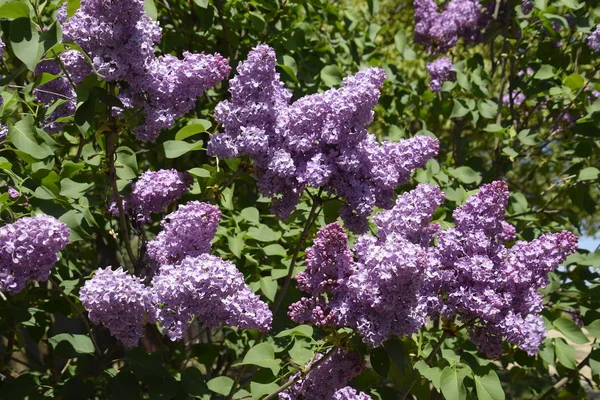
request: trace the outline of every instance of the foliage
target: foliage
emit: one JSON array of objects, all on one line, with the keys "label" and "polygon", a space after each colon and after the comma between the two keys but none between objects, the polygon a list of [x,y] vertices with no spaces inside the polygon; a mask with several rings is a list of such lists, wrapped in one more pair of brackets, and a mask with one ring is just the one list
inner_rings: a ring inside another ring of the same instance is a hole
[{"label": "foliage", "polygon": [[[393,338],[376,347],[366,346],[354,329],[299,325],[288,318],[288,307],[303,297],[292,277],[306,268],[307,251],[321,227],[340,220],[341,200],[309,187],[289,219],[281,220],[270,211],[271,200],[259,192],[251,157],[220,159],[206,154],[209,138],[223,130],[213,113],[218,102],[232,99],[227,89],[236,67],[260,43],[275,49],[278,74],[295,99],[341,86],[342,78],[369,67],[380,67],[388,74],[369,129],[382,143],[425,135],[439,139],[439,155],[413,174],[411,180],[395,190],[400,195],[423,183],[438,185],[447,196],[432,216],[445,229],[455,226],[452,214],[481,185],[503,179],[510,190],[506,219],[515,226],[518,239],[530,241],[547,233],[566,229],[582,235],[596,235],[600,222],[600,113],[598,56],[586,42],[600,20],[598,1],[535,0],[530,14],[515,0],[481,1],[487,20],[478,41],[462,38],[446,54],[455,68],[438,91],[432,91],[426,65],[440,58],[415,40],[414,4],[402,1],[252,0],[144,0],[146,14],[162,26],[162,40],[154,45],[157,54],[181,56],[184,51],[223,55],[233,69],[229,77],[197,97],[193,108],[153,142],[137,141],[134,129],[142,117],[136,112],[117,116],[128,84],[109,82],[96,72],[76,83],[69,80],[63,64],[55,73],[36,69],[43,62],[56,62],[68,50],[89,57],[77,42],[62,40],[63,24],[56,14],[63,2],[70,17],[87,0],[0,0],[1,38],[6,44],[0,67],[1,125],[7,127],[6,141],[0,136],[0,209],[3,227],[30,215],[47,214],[66,224],[71,230],[70,242],[63,250],[47,281],[31,282],[19,293],[1,293],[0,306],[0,399],[269,398],[310,362],[312,368],[337,347],[357,351],[367,366],[348,384],[376,399],[418,398],[477,399],[583,398],[600,384],[600,319],[599,252],[576,251],[550,277],[544,290],[543,324],[552,333],[533,356],[505,342],[502,356],[493,360],[477,349],[455,318],[432,318],[416,333]],[[214,235],[201,238],[227,268],[237,267],[250,289],[275,312],[269,332],[225,326],[208,330],[198,318],[192,321],[182,340],[172,342],[146,314],[134,318],[146,322],[138,346],[125,348],[102,324],[92,324],[79,292],[100,268],[121,266],[148,285],[154,265],[146,250],[164,228],[163,218],[191,200],[216,205],[222,214]],[[186,170],[193,179],[190,191],[160,212],[147,213],[141,224],[123,202],[133,198],[135,183],[145,170]],[[40,101],[39,95],[64,79],[73,98],[55,97],[50,102]],[[583,358],[574,350],[573,343],[585,346]],[[58,124],[58,133],[50,133],[49,120]],[[74,102],[71,112],[59,114],[69,102]]]}]

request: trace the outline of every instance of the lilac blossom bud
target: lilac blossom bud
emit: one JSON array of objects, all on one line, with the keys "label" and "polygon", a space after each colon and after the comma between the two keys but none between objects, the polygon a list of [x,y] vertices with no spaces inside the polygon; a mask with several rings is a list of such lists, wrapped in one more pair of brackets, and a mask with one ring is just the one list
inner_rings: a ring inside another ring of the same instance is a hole
[{"label": "lilac blossom bud", "polygon": [[148,255],[160,264],[172,264],[177,263],[187,256],[196,256],[210,252],[211,242],[216,232],[221,215],[220,209],[212,205],[196,201],[192,201],[180,206],[178,210],[166,216],[161,224],[163,229],[154,240],[148,243]]},{"label": "lilac blossom bud", "polygon": [[432,62],[427,64],[427,69],[430,75],[431,82],[429,86],[432,91],[437,92],[441,90],[442,86],[445,81],[452,81],[456,79],[456,72],[452,63],[448,58],[442,57]]},{"label": "lilac blossom bud", "polygon": [[[310,371],[306,377],[302,378],[296,382],[289,388],[279,394],[279,400],[309,400],[336,399],[342,397],[334,397],[340,388],[344,388],[364,367],[364,362],[357,353],[348,353],[342,349],[332,349],[335,353],[327,355],[330,357]],[[314,363],[321,359],[324,355],[318,354],[314,359],[312,363]],[[362,400],[371,398],[367,395],[366,397],[355,397]],[[290,376],[290,379],[295,379],[297,374]]]},{"label": "lilac blossom bud", "polygon": [[157,318],[168,336],[173,340],[181,339],[193,318],[197,318],[206,328],[213,328],[223,325],[266,331],[271,328],[272,314],[267,305],[245,284],[243,276],[232,263],[211,255],[204,254],[196,257],[186,257],[177,265],[162,265],[159,272],[152,280],[152,290],[157,308]]},{"label": "lilac blossom bud", "polygon": [[97,324],[103,324],[110,332],[115,337],[128,347],[136,346],[140,338],[144,336],[144,326],[147,322],[154,323],[154,308],[150,291],[137,277],[129,274],[121,268],[114,270],[109,267],[98,269],[92,279],[86,281],[80,292],[80,300],[89,313],[90,320]]},{"label": "lilac blossom bud", "polygon": [[0,290],[12,293],[19,293],[30,281],[43,281],[47,280],[54,265],[59,259],[58,253],[69,243],[70,229],[63,223],[50,216],[44,215],[33,217],[24,217],[11,224],[0,227]]}]

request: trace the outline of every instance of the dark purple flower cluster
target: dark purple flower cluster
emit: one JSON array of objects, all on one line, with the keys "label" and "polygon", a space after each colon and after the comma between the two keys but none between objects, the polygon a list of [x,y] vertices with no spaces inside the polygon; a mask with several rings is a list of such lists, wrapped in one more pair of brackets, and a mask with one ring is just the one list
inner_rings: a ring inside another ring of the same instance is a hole
[{"label": "dark purple flower cluster", "polygon": [[[305,377],[299,380],[292,386],[279,394],[279,400],[326,400],[342,398],[346,399],[346,397],[340,397],[344,392],[336,394],[341,388],[348,391],[345,387],[352,379],[360,373],[364,366],[364,362],[357,353],[348,353],[342,349],[338,349],[331,355],[327,355],[329,358],[317,366]],[[312,363],[316,362],[324,356],[319,353],[314,359]],[[364,397],[355,397],[359,399],[370,399],[369,395]],[[291,375],[290,379],[295,379],[297,375]]]},{"label": "dark purple flower cluster", "polygon": [[[192,109],[198,96],[225,78],[230,71],[227,61],[218,54],[211,55],[184,53],[184,59],[179,59],[170,55],[155,57],[153,44],[161,41],[161,28],[144,13],[143,0],[106,1],[102,0],[83,0],[77,12],[67,21],[65,7],[60,10],[59,17],[63,22],[63,36],[65,40],[76,42],[91,57],[93,69],[108,82],[127,82],[120,89],[120,98],[125,107],[142,108],[145,119],[144,123],[136,128],[137,139],[147,141],[155,141],[161,131],[172,126],[175,119]],[[75,83],[79,83],[80,77],[89,74],[91,70],[80,54],[78,57],[61,57],[62,62]],[[69,97],[73,97],[66,87],[56,88],[64,90],[50,90],[44,84],[41,89],[51,91]]]},{"label": "dark purple flower cluster", "polygon": [[163,229],[158,235],[156,239],[148,243],[148,255],[161,265],[169,265],[178,263],[188,256],[193,257],[210,252],[211,242],[216,232],[221,216],[220,210],[212,205],[196,201],[192,201],[180,206],[178,210],[166,216],[161,224]]},{"label": "dark purple flower cluster", "polygon": [[430,224],[431,215],[443,200],[443,194],[434,186],[420,185],[414,190],[399,196],[395,208],[377,214],[374,219],[379,229],[379,238],[367,235],[359,236],[354,247],[355,261],[347,246],[345,234],[338,224],[330,224],[320,231],[313,247],[307,251],[307,268],[297,276],[299,288],[311,295],[292,305],[289,314],[294,321],[311,323],[316,325],[347,326],[358,330],[366,343],[376,346],[392,336],[413,333],[421,327],[428,316],[440,314],[447,318],[459,316],[462,321],[472,323],[471,337],[481,350],[491,355],[499,355],[503,338],[531,354],[536,351],[546,334],[539,314],[542,309],[542,297],[537,291],[548,283],[547,274],[558,266],[577,246],[577,237],[568,232],[546,234],[531,242],[518,242],[509,249],[503,243],[515,239],[515,228],[503,220],[509,193],[503,181],[486,185],[453,213],[455,227],[441,230],[438,224]]},{"label": "dark purple flower cluster", "polygon": [[70,230],[65,224],[50,216],[44,215],[33,217],[24,217],[11,224],[0,227],[0,291],[14,293],[20,292],[30,281],[43,281],[47,280],[54,265],[59,259],[58,254],[69,242]]},{"label": "dark purple flower cluster", "polygon": [[238,73],[230,83],[231,100],[218,103],[214,115],[224,128],[224,132],[213,136],[207,149],[210,154],[225,158],[244,156],[252,156],[261,194],[273,198],[273,212],[281,218],[287,218],[298,204],[302,191],[309,186],[325,189],[327,193],[341,197],[346,203],[341,210],[342,218],[351,230],[363,233],[367,228],[367,219],[375,206],[388,208],[396,186],[407,181],[412,171],[424,165],[428,159],[437,154],[438,141],[422,135],[398,142],[379,143],[365,128],[373,119],[372,109],[377,103],[386,72],[376,68],[365,69],[353,76],[346,77],[341,88],[303,97],[290,104],[291,93],[285,89],[275,69],[276,60],[274,51],[266,45],[260,45],[250,52],[247,60],[238,66]]},{"label": "dark purple flower cluster", "polygon": [[445,81],[454,81],[456,78],[456,71],[451,61],[447,57],[442,57],[432,62],[427,64],[427,69],[429,73],[430,77],[430,82],[429,87],[431,91],[438,92],[441,90],[442,86]]},{"label": "dark purple flower cluster", "polygon": [[[132,186],[132,193],[123,199],[124,206],[128,214],[132,217],[139,223],[144,223],[148,221],[150,213],[159,213],[188,191],[194,180],[188,172],[180,172],[174,169],[169,170],[149,171],[145,171]],[[109,211],[114,215],[118,215],[118,209],[116,203],[112,202],[109,207]]]},{"label": "dark purple flower cluster", "polygon": [[597,25],[594,31],[587,39],[588,45],[592,51],[596,52],[600,52],[600,25]]},{"label": "dark purple flower cluster", "polygon": [[534,4],[533,0],[522,0],[521,5],[522,12],[526,15],[531,13],[533,9],[534,5]]},{"label": "dark purple flower cluster", "polygon": [[125,346],[130,347],[136,346],[139,340],[144,334],[144,325],[148,322],[153,323],[155,311],[150,290],[136,277],[127,273],[121,268],[114,270],[108,267],[103,269],[98,269],[92,279],[86,281],[80,292],[80,299],[82,303],[89,311],[89,319],[97,324],[103,323],[109,330],[113,336],[122,341]]},{"label": "dark purple flower cluster", "polygon": [[414,4],[416,25],[415,28],[415,41],[424,45],[432,52],[441,53],[445,52],[456,45],[460,36],[468,40],[477,40],[485,21],[484,17],[483,10],[478,0],[451,0],[446,6],[443,12],[439,12],[437,4],[434,0],[416,0]]},{"label": "dark purple flower cluster", "polygon": [[223,324],[236,327],[266,331],[271,327],[272,314],[267,305],[245,284],[243,276],[232,263],[211,255],[204,254],[196,257],[190,255],[176,265],[162,265],[159,272],[152,281],[152,291],[157,308],[157,318],[169,337],[173,340],[181,339],[192,318],[198,318],[205,327],[213,328]]}]

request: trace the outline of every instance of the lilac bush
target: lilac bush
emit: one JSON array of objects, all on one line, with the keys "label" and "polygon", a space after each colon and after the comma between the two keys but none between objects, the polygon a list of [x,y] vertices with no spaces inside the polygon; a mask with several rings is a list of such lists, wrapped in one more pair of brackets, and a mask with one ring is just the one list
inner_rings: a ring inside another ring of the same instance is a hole
[{"label": "lilac bush", "polygon": [[0,292],[17,293],[24,289],[27,283],[34,281],[46,281],[49,276],[54,265],[59,259],[58,253],[65,248],[69,241],[70,229],[62,222],[48,215],[40,215],[33,217],[24,217],[11,224],[0,227]]}]

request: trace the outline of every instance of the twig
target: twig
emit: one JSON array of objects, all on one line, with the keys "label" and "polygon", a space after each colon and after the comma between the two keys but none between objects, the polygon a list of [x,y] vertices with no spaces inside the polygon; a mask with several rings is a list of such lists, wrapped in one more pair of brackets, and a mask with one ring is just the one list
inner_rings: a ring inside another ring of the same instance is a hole
[{"label": "twig", "polygon": [[82,321],[98,355],[101,356],[101,352],[99,347],[92,332],[91,328],[86,318],[73,301],[69,298],[68,294],[64,291],[60,285],[53,277],[49,277],[49,281],[61,294],[69,304]]},{"label": "twig", "polygon": [[296,245],[293,256],[291,260],[288,272],[281,290],[274,304],[272,312],[275,316],[290,285],[293,273],[301,246],[303,246],[308,235],[309,231],[317,216],[318,216],[317,209],[320,204],[323,188],[321,188],[316,197],[312,199],[313,203],[309,214],[307,218],[307,221],[303,231]]}]

